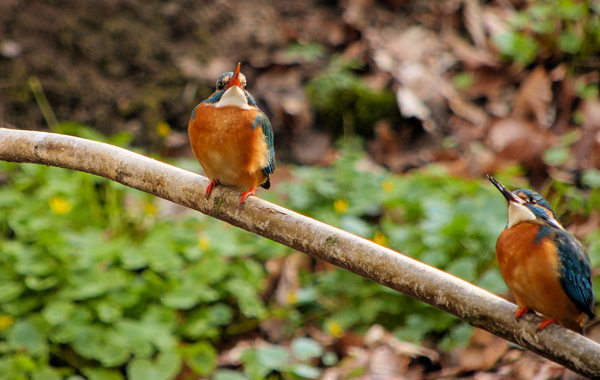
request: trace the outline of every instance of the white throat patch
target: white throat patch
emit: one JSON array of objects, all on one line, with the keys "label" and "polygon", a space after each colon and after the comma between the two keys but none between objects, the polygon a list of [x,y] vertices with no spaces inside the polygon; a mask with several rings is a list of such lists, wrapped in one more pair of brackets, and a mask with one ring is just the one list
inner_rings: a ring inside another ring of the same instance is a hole
[{"label": "white throat patch", "polygon": [[245,109],[249,109],[248,101],[244,92],[241,88],[236,85],[232,86],[232,87],[225,91],[221,98],[215,105],[217,107],[234,106],[239,107]]},{"label": "white throat patch", "polygon": [[507,228],[511,228],[511,227],[520,223],[526,221],[536,220],[536,216],[524,205],[513,202],[509,202],[508,209],[508,223]]}]

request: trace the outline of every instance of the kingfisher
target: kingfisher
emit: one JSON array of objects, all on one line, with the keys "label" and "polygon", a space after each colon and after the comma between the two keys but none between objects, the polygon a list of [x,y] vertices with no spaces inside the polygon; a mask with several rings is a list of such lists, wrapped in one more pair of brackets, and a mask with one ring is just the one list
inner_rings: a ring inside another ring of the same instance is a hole
[{"label": "kingfisher", "polygon": [[490,175],[486,176],[504,196],[508,204],[508,224],[498,238],[496,246],[496,253],[502,276],[515,297],[519,310],[515,313],[518,321],[525,313],[534,312],[541,314],[544,318],[537,328],[538,333],[551,324],[559,324],[582,335],[587,318],[594,318],[594,299],[590,260],[581,243],[563,228],[550,205],[541,195],[526,189],[519,189],[511,192]]},{"label": "kingfisher", "polygon": [[215,91],[209,98],[197,105],[193,111],[189,122],[188,129],[192,150],[210,181],[205,194],[207,200],[215,186],[224,185],[241,191],[240,204],[241,206],[249,196],[254,195],[257,187],[270,188],[270,177],[274,171],[275,163],[272,126],[266,115],[260,110],[251,94],[246,89],[246,78],[240,71],[240,63],[234,72],[226,72],[218,78]]}]

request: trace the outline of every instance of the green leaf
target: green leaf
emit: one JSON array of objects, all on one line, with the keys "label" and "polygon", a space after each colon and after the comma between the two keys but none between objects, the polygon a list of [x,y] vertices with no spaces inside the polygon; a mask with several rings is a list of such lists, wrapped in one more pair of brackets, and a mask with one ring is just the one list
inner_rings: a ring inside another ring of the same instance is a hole
[{"label": "green leaf", "polygon": [[363,237],[368,237],[373,235],[373,227],[366,222],[359,218],[351,215],[347,215],[341,218],[340,227],[341,228],[353,234]]},{"label": "green leaf", "polygon": [[181,310],[188,310],[196,306],[200,301],[209,302],[217,300],[219,296],[218,292],[208,286],[201,284],[190,284],[192,283],[179,286],[177,284],[174,289],[164,295],[162,302],[171,308]]},{"label": "green leaf", "polygon": [[288,45],[284,53],[288,59],[301,59],[307,62],[312,62],[324,56],[325,52],[325,47],[321,44],[317,42],[312,42],[310,43],[295,43]]},{"label": "green leaf", "polygon": [[123,262],[123,268],[130,270],[138,270],[143,268],[148,265],[148,260],[141,249],[138,247],[126,247],[121,254],[121,259]]},{"label": "green leaf", "polygon": [[122,315],[122,309],[113,303],[110,303],[106,301],[101,301],[96,304],[95,308],[99,318],[102,322],[106,323],[110,323],[115,322],[121,319]]},{"label": "green leaf", "polygon": [[502,54],[512,58],[519,63],[525,66],[533,62],[538,53],[539,47],[536,41],[531,37],[520,32],[507,32],[509,33],[498,34],[493,40],[496,45]]},{"label": "green leaf", "polygon": [[245,351],[241,354],[240,359],[243,365],[244,369],[244,373],[252,380],[263,380],[266,376],[272,369],[266,366],[259,362],[257,358],[257,348],[253,348]]},{"label": "green leaf", "polygon": [[210,323],[217,325],[228,325],[231,321],[233,317],[233,312],[230,307],[223,303],[218,303],[208,308],[208,313],[207,317]]},{"label": "green leaf", "polygon": [[220,329],[216,328],[216,326],[229,325],[233,317],[233,312],[229,306],[220,303],[209,307],[204,307],[191,313],[183,326],[183,331],[185,336],[193,339],[206,338],[212,338],[217,337],[220,333]]},{"label": "green leaf", "polygon": [[132,354],[139,358],[149,358],[154,354],[155,350],[152,343],[152,337],[147,336],[153,332],[149,331],[137,321],[128,319],[124,319],[116,323],[116,331],[124,337],[128,341],[128,345]]},{"label": "green leaf", "polygon": [[0,284],[0,303],[11,301],[19,297],[25,289],[25,285],[24,287],[23,284],[15,282],[5,282]]},{"label": "green leaf", "polygon": [[576,54],[580,51],[583,40],[575,33],[571,31],[566,30],[561,32],[558,38],[559,46],[563,52],[571,54]]},{"label": "green leaf", "polygon": [[440,346],[443,350],[447,351],[455,347],[459,346],[466,347],[470,339],[473,334],[474,328],[467,324],[460,324],[455,328],[451,330],[451,333],[444,338],[441,343]]},{"label": "green leaf", "polygon": [[333,352],[328,351],[323,355],[322,360],[323,364],[327,366],[331,366],[335,365],[338,361],[338,359],[337,355]]},{"label": "green leaf", "polygon": [[446,269],[447,272],[455,276],[470,282],[474,281],[476,277],[476,268],[475,264],[472,259],[466,257],[453,261]]},{"label": "green leaf", "polygon": [[502,294],[508,292],[508,288],[501,275],[499,269],[496,267],[486,271],[480,278],[478,285],[484,289],[496,294]]},{"label": "green leaf", "polygon": [[174,379],[181,370],[182,366],[182,362],[181,358],[179,354],[175,352],[160,352],[155,362],[157,367],[162,375],[164,379]]},{"label": "green leaf", "polygon": [[34,372],[33,375],[32,380],[61,380],[62,378],[56,371],[49,367],[45,367]]},{"label": "green leaf", "polygon": [[307,360],[313,358],[322,357],[324,350],[321,344],[313,339],[304,337],[299,337],[292,340],[291,345],[291,349],[294,355],[300,360]]},{"label": "green leaf", "polygon": [[153,364],[149,360],[143,359],[134,359],[129,362],[127,369],[127,373],[128,379],[133,380],[163,380],[158,370],[154,368]]},{"label": "green leaf", "polygon": [[227,276],[229,267],[226,259],[222,256],[215,257],[206,257],[197,263],[191,266],[188,277],[194,284],[205,284],[209,285],[217,283],[222,280]]},{"label": "green leaf", "polygon": [[241,362],[244,364],[244,372],[253,380],[263,379],[266,375],[274,370],[282,370],[288,364],[289,358],[289,354],[287,350],[281,346],[271,345],[264,347],[257,347],[249,349],[243,352],[240,358]]},{"label": "green leaf", "polygon": [[37,291],[41,291],[46,290],[53,287],[58,283],[58,279],[53,276],[46,277],[44,278],[36,276],[27,276],[25,279],[25,283],[28,288]]},{"label": "green leaf", "polygon": [[80,371],[86,376],[88,380],[124,380],[124,378],[120,371],[101,368],[91,367],[86,367]]},{"label": "green leaf", "polygon": [[600,188],[600,170],[596,169],[588,169],[583,172],[582,181],[582,183],[586,185],[596,189]]},{"label": "green leaf", "polygon": [[160,353],[154,362],[146,359],[134,359],[130,361],[127,367],[128,380],[170,380],[175,378],[181,369],[181,360],[178,354],[171,352],[167,352],[165,353]]},{"label": "green leaf", "polygon": [[544,161],[547,165],[554,166],[562,165],[566,162],[570,155],[569,148],[568,146],[557,146],[549,148],[544,152],[543,157]]},{"label": "green leaf", "polygon": [[241,311],[246,317],[251,318],[253,317],[262,318],[266,316],[266,310],[261,299],[259,298],[256,287],[245,281],[238,279],[233,279],[226,283],[227,290],[236,297]]},{"label": "green leaf", "polygon": [[103,341],[104,335],[106,331],[104,327],[99,325],[84,325],[76,327],[67,326],[68,330],[70,328],[73,335],[72,342],[72,348],[80,355],[86,358],[97,359],[101,356],[103,351],[105,348]]},{"label": "green leaf", "polygon": [[8,332],[7,341],[11,348],[17,351],[25,351],[36,357],[47,354],[49,349],[47,339],[49,332],[49,327],[46,321],[40,316],[34,315],[24,320],[19,320],[12,324]]},{"label": "green leaf", "polygon": [[322,371],[319,369],[306,364],[297,364],[292,368],[292,372],[297,375],[304,378],[311,379],[316,379],[321,377]]},{"label": "green leaf", "polygon": [[562,18],[570,20],[577,21],[586,15],[588,5],[584,3],[578,3],[573,0],[562,0],[558,2],[558,7],[557,11],[558,11]]},{"label": "green leaf", "polygon": [[215,348],[208,342],[199,342],[194,344],[186,346],[181,349],[181,353],[187,365],[197,374],[202,376],[206,376],[211,374],[216,366],[217,352]]},{"label": "green leaf", "polygon": [[106,367],[115,367],[123,364],[127,362],[131,355],[128,345],[129,343],[125,337],[112,328],[110,328],[106,333],[103,342],[104,349],[102,351],[97,357],[100,362]]},{"label": "green leaf", "polygon": [[216,371],[214,375],[213,376],[213,380],[248,380],[248,377],[247,377],[243,374],[237,371],[229,370],[225,369],[221,369],[217,371]]},{"label": "green leaf", "polygon": [[452,79],[454,86],[458,89],[467,89],[473,85],[474,81],[474,77],[472,73],[468,72],[462,72],[457,74],[452,78]]},{"label": "green leaf", "polygon": [[424,263],[437,268],[445,267],[449,258],[446,252],[441,251],[437,250],[425,251],[419,259]]},{"label": "green leaf", "polygon": [[289,354],[287,350],[283,347],[275,345],[270,345],[265,347],[258,347],[256,350],[256,357],[257,361],[267,368],[271,369],[278,370],[282,369],[288,363],[289,359]]}]

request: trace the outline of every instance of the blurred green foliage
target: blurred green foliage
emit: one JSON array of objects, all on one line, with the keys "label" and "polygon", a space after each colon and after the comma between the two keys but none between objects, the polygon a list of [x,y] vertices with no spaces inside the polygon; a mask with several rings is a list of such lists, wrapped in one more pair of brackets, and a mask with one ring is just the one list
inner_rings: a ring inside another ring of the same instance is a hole
[{"label": "blurred green foliage", "polygon": [[355,60],[351,60],[341,57],[333,58],[326,70],[308,82],[305,89],[313,108],[320,119],[319,124],[323,128],[333,131],[335,136],[352,136],[356,134],[363,137],[370,137],[374,135],[373,126],[379,121],[386,119],[393,125],[399,124],[400,116],[395,94],[390,90],[375,90],[368,87],[360,76],[355,73],[361,68],[361,64]]},{"label": "blurred green foliage", "polygon": [[527,65],[531,63],[538,57],[558,59],[562,61],[566,59],[576,63],[595,57],[600,53],[600,5],[597,1],[557,0],[528,0],[523,10],[517,12],[509,24],[509,31],[495,36],[494,41],[502,55],[523,65]]},{"label": "blurred green foliage", "polygon": [[[290,249],[195,212],[167,215],[158,199],[93,175],[44,166],[0,162],[0,375],[0,379],[124,379],[171,379],[186,370],[191,378],[208,375],[216,379],[261,379],[278,372],[291,379],[320,378],[324,366],[334,365],[338,359],[333,350],[302,334],[304,325],[317,323],[327,333],[337,338],[349,330],[363,332],[375,323],[381,324],[401,339],[420,343],[427,340],[446,348],[467,342],[472,329],[454,317],[344,270],[319,271],[305,269],[300,275],[301,284],[290,306],[280,306],[266,296],[267,260],[290,254]],[[496,189],[484,182],[450,177],[437,167],[401,177],[371,166],[351,139],[333,167],[301,167],[293,169],[294,180],[261,195],[305,214],[387,246],[497,293],[507,291],[494,262],[494,242],[506,223],[505,202]],[[257,329],[261,322],[272,319],[285,321],[282,340],[247,349],[240,355],[241,368],[216,368],[219,352]],[[600,201],[600,175],[592,170],[585,178],[591,189],[585,193],[567,188],[556,196],[569,207],[561,212],[584,212],[587,200]],[[63,131],[103,138],[77,125],[62,125]],[[595,264],[600,262],[600,243],[592,243],[590,253]],[[126,137],[119,136],[111,143],[126,144]]]},{"label": "blurred green foliage", "polygon": [[[290,183],[284,190],[290,199],[289,207],[317,219],[377,242],[495,292],[505,292],[506,288],[495,263],[495,240],[506,224],[506,208],[504,200],[492,186],[482,187],[481,182],[450,177],[440,169],[433,167],[425,172],[402,176],[397,176],[384,171],[374,172],[368,168],[361,169],[362,155],[358,149],[348,149],[332,168],[298,168],[295,175],[300,184]],[[457,344],[463,344],[470,335],[453,316],[406,297],[399,297],[397,293],[375,283],[342,270],[319,274],[306,284],[314,298],[320,300],[319,307],[327,309],[324,327],[339,324],[344,329],[353,328],[364,329],[376,322],[391,330],[401,339],[420,343],[426,338],[443,338],[442,346],[447,348]]]},{"label": "blurred green foliage", "polygon": [[317,42],[302,43],[298,42],[297,43],[293,43],[288,46],[285,51],[285,57],[291,60],[303,60],[306,62],[312,62],[326,55],[326,50],[325,46]]}]

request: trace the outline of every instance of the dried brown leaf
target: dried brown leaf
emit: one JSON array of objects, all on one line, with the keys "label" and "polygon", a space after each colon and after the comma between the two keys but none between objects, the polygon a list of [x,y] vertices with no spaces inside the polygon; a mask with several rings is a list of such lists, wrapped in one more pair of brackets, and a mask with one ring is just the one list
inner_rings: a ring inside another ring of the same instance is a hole
[{"label": "dried brown leaf", "polygon": [[481,4],[479,0],[464,0],[464,6],[463,10],[464,24],[472,39],[478,49],[486,49],[486,38],[483,21],[483,13]]},{"label": "dried brown leaf", "polygon": [[369,366],[370,377],[366,377],[368,378],[386,380],[391,380],[396,379],[401,380],[406,378],[402,374],[402,367],[399,359],[392,350],[392,349],[386,346],[378,346],[372,351]]},{"label": "dried brown leaf", "polygon": [[523,82],[515,99],[512,117],[521,120],[528,120],[532,119],[536,120],[538,125],[543,128],[548,128],[554,123],[556,115],[556,109],[551,103],[553,98],[552,85],[550,78],[548,74],[543,66],[538,66],[531,72]]},{"label": "dried brown leaf", "polygon": [[392,72],[393,77],[402,85],[409,88],[420,101],[424,102],[440,104],[443,103],[445,107],[445,101],[442,95],[440,85],[440,76],[425,65],[418,62],[409,62],[396,67]]},{"label": "dried brown leaf", "polygon": [[600,131],[600,98],[596,97],[594,98],[590,98],[582,99],[579,109],[583,119],[583,127],[588,130],[595,131]]},{"label": "dried brown leaf", "polygon": [[364,336],[364,344],[368,347],[376,347],[383,344],[389,346],[396,355],[413,358],[422,357],[427,357],[430,361],[434,363],[438,362],[440,358],[438,352],[418,345],[398,340],[394,335],[379,325],[373,325]]},{"label": "dried brown leaf", "polygon": [[346,0],[345,10],[343,14],[343,19],[350,25],[355,28],[359,30],[363,30],[367,27],[369,22],[366,16],[369,14],[369,9],[373,9],[373,0]]},{"label": "dried brown leaf", "polygon": [[260,94],[267,106],[267,110],[272,113],[271,122],[274,126],[284,126],[292,131],[304,131],[310,129],[313,124],[313,116],[308,98],[302,88],[301,75],[297,67],[277,67],[271,69],[266,73],[257,78],[253,86],[253,93]]},{"label": "dried brown leaf", "polygon": [[580,169],[591,168],[600,168],[600,101],[597,97],[592,99],[582,99],[577,112],[582,116],[583,122],[583,127],[581,131],[581,138],[571,145],[571,155],[575,158],[577,165]]},{"label": "dried brown leaf", "polygon": [[467,88],[460,91],[470,99],[484,97],[491,101],[503,100],[503,93],[506,92],[506,88],[511,85],[510,77],[508,78],[505,71],[500,68],[484,67],[479,67],[479,68],[467,71],[472,75],[473,83]]},{"label": "dried brown leaf", "polygon": [[480,329],[476,329],[471,340],[469,347],[461,350],[459,359],[461,371],[478,371],[487,370],[490,368],[505,354],[509,347],[506,341]]},{"label": "dried brown leaf", "polygon": [[243,352],[252,347],[257,347],[266,346],[267,342],[259,338],[260,339],[251,339],[241,340],[235,343],[233,347],[221,351],[217,358],[217,364],[220,366],[237,366],[241,365],[240,358]]},{"label": "dried brown leaf", "polygon": [[493,124],[488,133],[488,137],[491,147],[497,152],[498,156],[507,159],[513,160],[519,163],[524,163],[530,166],[538,167],[543,164],[542,155],[545,150],[558,142],[557,137],[545,131],[540,131],[535,123],[512,118],[498,120]]},{"label": "dried brown leaf", "polygon": [[425,130],[432,133],[436,128],[436,124],[432,117],[431,111],[408,86],[400,86],[397,91],[396,94],[398,105],[402,115],[407,118],[415,117],[421,121]]},{"label": "dried brown leaf", "polygon": [[488,51],[478,49],[451,31],[445,34],[445,40],[452,51],[455,54],[465,67],[472,69],[482,66],[497,66],[499,62],[496,56]]},{"label": "dried brown leaf", "polygon": [[399,33],[393,30],[386,30],[380,31],[374,30],[370,30],[367,36],[367,40],[373,49],[380,48],[385,49],[398,63],[407,64],[420,63],[428,67],[429,75],[439,75],[445,71],[456,62],[456,58],[450,53],[448,48],[440,36],[430,29],[423,26],[412,26]]},{"label": "dried brown leaf", "polygon": [[515,10],[508,7],[503,8],[499,8],[494,6],[486,6],[483,10],[482,18],[485,31],[492,37],[508,32],[510,29],[509,20],[514,16]]},{"label": "dried brown leaf", "polygon": [[446,82],[442,82],[441,89],[442,93],[448,101],[448,104],[451,110],[457,115],[469,121],[477,128],[482,128],[487,124],[488,116],[486,112],[481,108],[463,98],[454,88],[453,86]]}]

